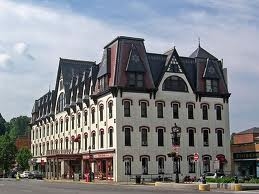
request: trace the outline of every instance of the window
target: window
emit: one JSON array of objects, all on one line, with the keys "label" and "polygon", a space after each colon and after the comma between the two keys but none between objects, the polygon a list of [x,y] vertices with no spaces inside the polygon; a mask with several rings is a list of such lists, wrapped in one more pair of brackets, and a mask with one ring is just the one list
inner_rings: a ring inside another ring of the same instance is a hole
[{"label": "window", "polygon": [[112,112],[113,103],[111,102],[110,101],[108,105],[109,113],[109,118],[112,118],[113,117]]},{"label": "window", "polygon": [[130,117],[130,101],[124,101],[124,116],[126,117]]},{"label": "window", "polygon": [[160,128],[161,129],[158,129],[157,133],[158,131],[158,146],[164,146],[164,129]]},{"label": "window", "polygon": [[189,146],[192,146],[193,148],[194,144],[194,130],[193,129],[189,129],[188,131],[189,135]]},{"label": "window", "polygon": [[34,144],[32,147],[32,154],[34,157]]},{"label": "window", "polygon": [[74,149],[74,139],[72,139],[71,144],[72,149],[71,147],[73,153]]},{"label": "window", "polygon": [[79,136],[78,139],[78,153],[80,151],[81,147],[81,136]]},{"label": "window", "polygon": [[51,135],[53,135],[53,123],[51,123]]},{"label": "window", "polygon": [[61,120],[60,123],[60,132],[63,132],[63,120]]},{"label": "window", "polygon": [[39,127],[39,138],[41,138],[41,134],[42,136],[41,132],[42,133],[41,131],[41,127]]},{"label": "window", "polygon": [[223,134],[222,130],[217,130],[217,139],[218,147],[222,147],[223,146],[222,135]]},{"label": "window", "polygon": [[142,128],[141,131],[141,145],[143,146],[147,146],[148,144],[148,130],[146,128]]},{"label": "window", "polygon": [[[180,157],[176,158],[173,158],[173,171],[176,175],[177,169],[179,174],[180,172],[181,174],[180,161]],[[177,162],[178,159],[178,163]],[[178,164],[178,166],[176,165]]]},{"label": "window", "polygon": [[189,172],[190,173],[195,173],[196,172],[195,165],[194,157],[193,156],[189,156],[188,158]]},{"label": "window", "polygon": [[142,73],[133,72],[129,72],[128,75],[128,86],[131,87],[144,87],[144,74]]},{"label": "window", "polygon": [[72,115],[71,121],[72,125],[71,128],[74,129],[75,119],[74,115],[73,117]]},{"label": "window", "polygon": [[204,147],[208,147],[209,145],[209,130],[203,130],[203,143]]},{"label": "window", "polygon": [[32,132],[32,140],[34,140],[34,129]]},{"label": "window", "polygon": [[162,86],[162,90],[167,91],[171,91],[184,92],[188,92],[188,89],[186,84],[184,80],[181,78],[177,76],[171,76],[167,78],[166,78]]},{"label": "window", "polygon": [[179,105],[177,104],[173,104],[173,117],[174,119],[178,119],[179,117]]},{"label": "window", "polygon": [[147,117],[147,103],[145,102],[141,102],[141,117]]},{"label": "window", "polygon": [[141,160],[142,164],[142,174],[148,174],[148,158],[144,157],[143,156]]},{"label": "window", "polygon": [[45,137],[45,127],[43,125],[42,130],[42,137]]},{"label": "window", "polygon": [[113,128],[110,128],[109,131],[109,147],[113,147]]},{"label": "window", "polygon": [[42,155],[45,155],[45,144],[43,144],[42,147]]},{"label": "window", "polygon": [[96,135],[94,131],[92,134],[92,149],[95,149],[95,139]]},{"label": "window", "polygon": [[87,116],[87,111],[85,111],[84,114],[84,125],[87,125],[87,118],[88,114]]},{"label": "window", "polygon": [[179,65],[177,60],[176,60],[175,56],[173,56],[169,64],[169,66],[167,70],[167,71],[177,73],[182,73],[182,70]]},{"label": "window", "polygon": [[124,162],[125,166],[125,175],[131,175],[131,159],[130,158],[126,158]]},{"label": "window", "polygon": [[206,92],[208,92],[213,93],[211,92],[215,93],[218,92],[218,80],[214,80],[208,79],[206,81]]},{"label": "window", "polygon": [[100,133],[100,148],[103,148],[104,146],[104,133],[103,129]]},{"label": "window", "polygon": [[46,150],[49,151],[49,142],[47,142],[47,145]]},{"label": "window", "polygon": [[202,110],[203,120],[208,120],[208,106],[206,105],[202,105]]},{"label": "window", "polygon": [[66,139],[65,146],[66,150],[68,150],[69,139],[67,137]]},{"label": "window", "polygon": [[159,157],[158,160],[158,174],[164,174],[164,158],[163,157]]},{"label": "window", "polygon": [[66,127],[66,131],[68,131],[69,125],[69,118],[66,118],[66,125],[65,123]]},{"label": "window", "polygon": [[222,120],[222,115],[221,114],[222,110],[221,112],[221,106],[216,106],[216,119],[218,120]]},{"label": "window", "polygon": [[81,126],[81,114],[78,114],[77,116],[77,120],[78,128],[82,127]]},{"label": "window", "polygon": [[58,98],[56,112],[58,113],[64,111],[64,106],[65,102],[64,93],[61,93]]},{"label": "window", "polygon": [[103,121],[103,111],[104,107],[101,105],[99,108],[100,117],[100,121]]},{"label": "window", "polygon": [[85,142],[84,147],[86,151],[88,149],[87,145],[87,141],[88,135],[86,133],[84,136],[84,141],[85,139],[84,144]]},{"label": "window", "polygon": [[49,125],[47,125],[47,136],[49,136]]},{"label": "window", "polygon": [[125,146],[131,146],[131,128],[127,127],[125,129],[124,127],[125,135]]},{"label": "window", "polygon": [[56,140],[55,143],[55,148],[57,151],[58,147],[58,140]]},{"label": "window", "polygon": [[92,120],[92,124],[96,123],[95,122],[95,110],[94,107],[91,111]]},{"label": "window", "polygon": [[188,119],[194,119],[193,110],[194,112],[194,105],[193,104],[189,104],[187,105],[188,113]]},{"label": "window", "polygon": [[38,146],[36,145],[35,153],[36,157],[38,155],[37,151],[38,153]]},{"label": "window", "polygon": [[58,132],[58,121],[56,121],[56,135]]},{"label": "window", "polygon": [[63,139],[61,139],[60,142],[60,150],[64,149],[63,148]]},{"label": "window", "polygon": [[159,118],[163,118],[163,103],[157,103],[157,117]]},{"label": "window", "polygon": [[60,80],[59,85],[59,90],[62,90],[63,88],[63,80]]},{"label": "window", "polygon": [[210,157],[208,156],[204,156],[203,159],[203,172],[210,172]]}]

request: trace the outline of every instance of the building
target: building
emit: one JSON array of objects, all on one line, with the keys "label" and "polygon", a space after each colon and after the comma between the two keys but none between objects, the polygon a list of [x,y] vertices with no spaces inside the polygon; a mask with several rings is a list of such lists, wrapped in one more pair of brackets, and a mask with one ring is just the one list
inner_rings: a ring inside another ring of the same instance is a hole
[{"label": "building", "polygon": [[[178,148],[174,148],[178,155],[180,179],[187,175],[198,176],[203,172],[214,171],[213,165],[215,161],[221,162],[217,170],[230,172],[230,142],[229,119],[229,106],[228,101],[230,96],[227,85],[227,72],[221,61],[209,53],[200,46],[188,57],[179,56],[175,47],[163,54],[150,53],[146,52],[143,39],[119,36],[105,46],[101,62],[81,61],[60,58],[55,86],[54,90],[47,93],[35,101],[32,113],[31,149],[35,162],[43,164],[47,178],[71,178],[74,173],[81,173],[94,172],[94,178],[117,181],[127,181],[131,177],[141,173],[145,177],[172,174],[176,172],[176,159],[172,160],[166,155],[172,151],[172,143],[171,134],[172,126],[182,130],[178,135]],[[194,163],[194,153],[199,153],[199,160]]]},{"label": "building", "polygon": [[16,138],[15,143],[17,150],[19,150],[23,148],[26,148],[30,150],[31,148],[31,142],[30,135],[26,135],[24,136],[20,136]]},{"label": "building", "polygon": [[233,168],[234,174],[238,175],[239,176],[250,176],[259,178],[259,128],[257,127],[253,127],[253,128],[245,130],[241,132],[232,135],[231,153],[233,154]]}]

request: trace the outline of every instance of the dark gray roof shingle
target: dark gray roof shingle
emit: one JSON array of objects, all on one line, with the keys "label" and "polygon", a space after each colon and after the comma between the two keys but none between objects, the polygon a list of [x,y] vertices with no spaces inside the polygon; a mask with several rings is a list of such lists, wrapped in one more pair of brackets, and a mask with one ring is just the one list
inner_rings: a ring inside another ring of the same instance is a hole
[{"label": "dark gray roof shingle", "polygon": [[217,60],[217,58],[212,55],[204,49],[199,45],[197,49],[188,57],[193,58],[202,58],[207,59],[207,58],[215,60]]}]

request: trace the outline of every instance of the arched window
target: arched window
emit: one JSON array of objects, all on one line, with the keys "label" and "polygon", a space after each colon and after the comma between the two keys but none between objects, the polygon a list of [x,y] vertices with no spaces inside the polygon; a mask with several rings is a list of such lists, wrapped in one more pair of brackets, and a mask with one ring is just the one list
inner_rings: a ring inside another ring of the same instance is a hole
[{"label": "arched window", "polygon": [[109,128],[109,147],[113,147],[113,128]]},{"label": "arched window", "polygon": [[56,112],[58,113],[64,111],[64,106],[65,102],[64,93],[61,93],[58,98]]},{"label": "arched window", "polygon": [[177,76],[171,76],[167,78],[166,79],[163,84],[162,86],[162,90],[167,91],[173,91],[184,92],[188,92],[188,89],[186,84],[184,80],[181,78]]},{"label": "arched window", "polygon": [[100,121],[103,121],[103,114],[104,106],[101,104],[99,107]]},{"label": "arched window", "polygon": [[144,146],[148,146],[148,129],[146,128],[142,128],[140,129],[141,131],[141,145]]},{"label": "arched window", "polygon": [[165,161],[165,157],[160,156],[160,158],[159,156],[157,160],[158,164],[158,174],[164,174],[164,167]]},{"label": "arched window", "polygon": [[205,155],[202,157],[203,161],[203,172],[210,172],[210,160],[213,158],[209,155]]},{"label": "arched window", "polygon": [[109,118],[112,118],[113,117],[112,113],[112,109],[113,103],[111,100],[108,105],[109,113]]},{"label": "arched window", "polygon": [[196,171],[194,157],[193,155],[191,155],[187,156],[187,157],[189,169],[189,173],[195,173]]}]

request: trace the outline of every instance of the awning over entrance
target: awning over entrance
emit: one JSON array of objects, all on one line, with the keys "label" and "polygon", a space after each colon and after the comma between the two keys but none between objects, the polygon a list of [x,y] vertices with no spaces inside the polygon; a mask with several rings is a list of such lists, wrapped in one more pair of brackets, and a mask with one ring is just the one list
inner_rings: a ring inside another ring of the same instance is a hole
[{"label": "awning over entrance", "polygon": [[221,154],[219,154],[215,157],[219,160],[220,163],[227,163],[227,161],[225,157],[225,155]]}]

